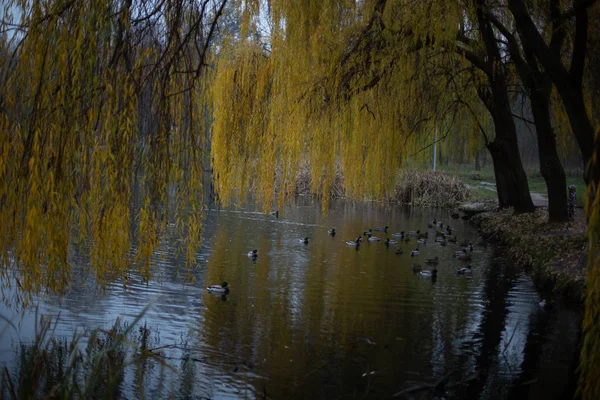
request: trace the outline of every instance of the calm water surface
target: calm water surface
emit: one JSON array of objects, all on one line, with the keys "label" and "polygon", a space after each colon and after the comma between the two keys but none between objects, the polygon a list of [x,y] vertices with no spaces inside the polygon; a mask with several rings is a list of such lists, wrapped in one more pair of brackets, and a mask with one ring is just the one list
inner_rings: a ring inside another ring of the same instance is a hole
[{"label": "calm water surface", "polygon": [[[151,347],[164,347],[164,354],[176,367],[189,358],[187,379],[178,375],[169,380],[181,397],[226,399],[231,398],[308,398],[387,398],[404,389],[435,383],[452,371],[449,385],[479,375],[448,391],[445,398],[499,399],[528,398],[560,399],[570,394],[568,385],[579,332],[580,311],[560,306],[549,312],[538,307],[540,299],[529,278],[502,258],[493,248],[474,247],[472,277],[456,276],[455,270],[466,265],[452,256],[458,245],[439,246],[431,238],[418,257],[411,258],[409,252],[417,246],[415,238],[388,248],[382,243],[363,243],[357,251],[345,244],[370,227],[390,225],[389,232],[427,229],[427,222],[435,218],[452,224],[459,239],[478,241],[477,231],[462,220],[451,220],[446,210],[388,207],[369,203],[333,202],[326,217],[320,212],[320,205],[302,198],[282,209],[278,218],[257,213],[252,209],[208,210],[205,223],[204,244],[198,255],[199,268],[193,271],[196,283],[184,285],[184,259],[175,251],[179,243],[176,238],[166,238],[155,258],[156,279],[146,284],[135,278],[126,291],[119,281],[111,285],[105,294],[95,292],[93,283],[85,277],[86,259],[74,251],[71,261],[80,268],[80,280],[89,281],[89,285],[75,285],[62,297],[39,302],[39,313],[59,317],[55,336],[71,337],[75,329],[110,327],[118,316],[130,321],[150,302],[154,303],[141,322],[151,331]],[[412,272],[412,264],[435,256],[440,257],[439,274],[435,283]],[[8,330],[0,339],[0,361],[9,365],[14,358],[17,335]],[[35,313],[31,308],[21,322],[19,337],[24,342],[33,339]],[[228,281],[232,292],[225,298],[207,293],[204,286]],[[126,398],[138,397],[130,375],[123,390]],[[147,395],[161,397],[159,391],[148,381],[144,387]],[[437,396],[429,391],[420,391],[406,398],[429,398]],[[259,256],[254,263],[246,253],[257,248]],[[332,238],[326,231],[334,226],[338,234]],[[309,245],[300,244],[300,237],[309,237]],[[395,248],[405,249],[403,255],[395,255]],[[0,312],[8,316],[12,311],[3,307]]]}]

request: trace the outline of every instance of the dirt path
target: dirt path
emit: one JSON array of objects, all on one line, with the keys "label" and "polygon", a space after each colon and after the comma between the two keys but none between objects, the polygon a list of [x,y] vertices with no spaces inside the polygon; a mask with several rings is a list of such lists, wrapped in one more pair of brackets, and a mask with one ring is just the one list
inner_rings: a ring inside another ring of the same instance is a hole
[{"label": "dirt path", "polygon": [[[535,192],[530,192],[531,197],[535,207],[547,207],[548,205],[547,195]],[[482,182],[482,184],[476,185],[466,185],[470,188],[475,188],[486,189],[491,191],[496,192],[496,188],[494,184],[485,182]]]}]

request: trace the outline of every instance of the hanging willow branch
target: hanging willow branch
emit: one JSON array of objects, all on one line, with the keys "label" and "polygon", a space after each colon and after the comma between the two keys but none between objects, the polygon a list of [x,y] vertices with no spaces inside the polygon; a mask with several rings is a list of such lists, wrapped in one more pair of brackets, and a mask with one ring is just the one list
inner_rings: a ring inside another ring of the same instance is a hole
[{"label": "hanging willow branch", "polygon": [[[195,252],[199,245],[202,215],[202,165],[205,160],[205,143],[208,131],[204,111],[206,61],[226,0],[205,0],[201,2],[130,0],[125,1],[97,0],[86,2],[52,0],[8,3],[0,31],[9,32],[0,38],[0,99],[0,219],[4,222],[0,234],[0,274],[5,287],[16,281],[26,296],[43,290],[60,290],[71,281],[68,247],[74,240],[88,243],[90,263],[100,283],[110,279],[128,276],[131,267],[145,279],[151,277],[150,264],[162,234],[174,226],[185,239],[184,250],[190,267],[195,264]],[[177,70],[193,70],[182,75]]]}]

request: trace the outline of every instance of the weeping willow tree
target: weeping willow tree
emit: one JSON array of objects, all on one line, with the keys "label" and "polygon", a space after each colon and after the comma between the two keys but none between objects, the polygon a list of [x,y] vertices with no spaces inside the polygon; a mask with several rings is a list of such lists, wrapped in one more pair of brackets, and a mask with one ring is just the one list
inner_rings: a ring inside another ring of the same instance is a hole
[{"label": "weeping willow tree", "polygon": [[12,283],[20,289],[10,303],[21,304],[42,290],[60,290],[70,281],[69,242],[75,238],[89,247],[90,267],[100,282],[123,277],[125,282],[131,269],[147,280],[151,275],[150,263],[161,235],[168,229],[177,229],[185,238],[184,251],[191,267],[199,243],[202,214],[202,163],[205,157],[206,119],[203,99],[205,95],[205,66],[210,56],[209,48],[226,1],[206,0],[201,2],[132,0],[120,1],[102,0],[80,1],[49,0],[45,1],[9,1],[4,3],[0,28],[0,203],[0,273],[5,291]]},{"label": "weeping willow tree", "polygon": [[[494,158],[500,204],[524,212],[534,209],[519,154],[508,89],[517,76],[504,61],[490,24],[484,17],[477,2],[416,2],[375,0],[358,2],[331,1],[270,2],[268,12],[261,11],[259,2],[239,2],[245,28],[219,55],[214,88],[213,164],[217,188],[225,202],[232,201],[234,193],[244,193],[250,186],[258,188],[258,197],[266,210],[277,191],[279,203],[293,189],[295,173],[302,163],[310,165],[312,189],[327,201],[328,191],[337,173],[342,174],[347,196],[385,198],[394,189],[399,168],[433,143],[435,131],[441,129],[440,141],[455,129],[457,121],[476,129],[458,129],[458,135],[469,136],[476,131],[474,146],[483,141]],[[265,17],[269,16],[270,30],[262,45],[251,32]],[[490,130],[486,121],[491,114],[494,128]]]},{"label": "weeping willow tree", "polygon": [[580,391],[584,399],[596,399],[600,397],[600,310],[598,306],[600,302],[600,187],[600,128],[596,131],[591,161],[588,167],[587,173],[592,183],[587,186],[586,214],[588,219],[588,264],[584,319],[583,324],[583,343],[580,366],[581,366]]}]

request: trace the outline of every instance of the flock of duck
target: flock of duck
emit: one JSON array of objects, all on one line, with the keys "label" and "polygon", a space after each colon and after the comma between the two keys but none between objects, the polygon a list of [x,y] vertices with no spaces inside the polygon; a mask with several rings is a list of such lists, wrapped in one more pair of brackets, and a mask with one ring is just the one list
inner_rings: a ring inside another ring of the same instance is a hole
[{"label": "flock of duck", "polygon": [[[462,249],[454,252],[453,256],[459,260],[469,262],[472,258],[471,252],[474,248],[473,244],[466,240],[459,242],[455,236],[451,234],[453,230],[450,225],[438,221],[435,219],[427,224],[429,229],[435,228],[435,242],[442,246],[446,246],[450,243],[459,245]],[[410,243],[411,237],[416,238],[417,247],[410,252],[411,257],[416,257],[420,255],[419,246],[426,246],[429,239],[429,231],[422,232],[419,230],[406,232],[402,231],[392,233],[393,240],[387,237],[383,243],[387,246],[395,245],[401,242]],[[376,227],[366,230],[354,240],[346,241],[346,245],[354,248],[359,249],[364,237],[370,242],[382,242],[381,238],[374,235],[374,231],[387,235],[389,227],[384,227]],[[412,268],[414,273],[419,273],[420,277],[436,279],[438,271],[439,257],[425,259],[425,264],[432,266],[432,269],[424,269],[419,263],[413,263]],[[221,284],[208,286],[207,290],[212,293],[221,294],[228,294],[230,290],[227,281]],[[456,274],[461,275],[472,275],[472,265],[467,266],[456,270]],[[248,257],[255,261],[258,257],[258,253],[255,248],[247,253]],[[308,245],[309,241],[308,237],[297,239],[301,244]],[[330,236],[335,237],[336,234],[335,227],[327,231]],[[403,254],[403,248],[398,248],[395,253],[398,254]],[[485,246],[485,242],[481,242],[480,245]]]},{"label": "flock of duck", "polygon": [[[417,239],[417,247],[410,252],[411,257],[416,257],[420,255],[419,245],[425,246],[429,238],[429,231],[422,232],[418,230],[405,232],[403,231],[392,233],[391,236],[399,239],[391,239],[387,237],[384,242],[386,246],[395,245],[401,240],[409,244],[411,236]],[[428,228],[435,228],[435,242],[445,247],[449,243],[457,243],[457,237],[452,235],[452,229],[450,225],[444,226],[443,222],[439,222],[435,219],[428,224]],[[387,235],[389,227],[376,227],[364,232],[352,241],[346,241],[346,245],[352,247],[359,248],[363,240],[363,235],[370,242],[379,242],[383,239],[377,236],[374,236],[373,232],[380,232]],[[421,277],[436,278],[438,270],[436,266],[439,264],[439,257],[435,257],[426,259],[425,263],[434,267],[431,270],[423,269],[421,264],[413,263],[412,268],[415,273],[419,273]],[[459,243],[463,248],[452,255],[462,261],[470,261],[472,258],[471,253],[474,248],[472,243],[465,240]],[[471,264],[466,266],[455,271],[459,275],[470,275],[472,272]],[[403,248],[398,248],[395,254],[403,254]],[[335,229],[329,231],[330,235],[335,236]]]}]

